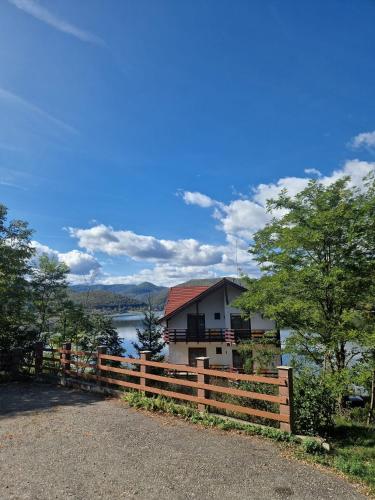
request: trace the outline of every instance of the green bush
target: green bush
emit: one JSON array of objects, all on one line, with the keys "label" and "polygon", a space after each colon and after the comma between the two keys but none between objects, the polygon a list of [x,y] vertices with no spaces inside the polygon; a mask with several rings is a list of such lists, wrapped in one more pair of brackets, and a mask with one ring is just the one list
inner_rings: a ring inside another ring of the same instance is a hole
[{"label": "green bush", "polygon": [[304,452],[314,455],[319,455],[325,452],[321,444],[317,441],[313,439],[305,439],[302,443],[302,448]]},{"label": "green bush", "polygon": [[333,428],[334,424],[333,418],[335,414],[336,406],[336,400],[332,390],[325,379],[322,375],[317,375],[308,370],[305,370],[294,377],[294,407],[295,429],[296,433],[313,436],[316,435],[326,436]]}]

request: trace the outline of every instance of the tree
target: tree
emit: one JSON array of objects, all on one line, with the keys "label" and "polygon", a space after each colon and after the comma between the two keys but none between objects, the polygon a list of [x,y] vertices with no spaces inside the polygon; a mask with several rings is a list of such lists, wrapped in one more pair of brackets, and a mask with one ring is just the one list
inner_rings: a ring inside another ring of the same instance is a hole
[{"label": "tree", "polygon": [[245,373],[260,373],[265,369],[270,369],[275,362],[280,356],[280,343],[278,337],[278,333],[275,331],[268,331],[260,338],[242,341],[238,345],[237,350],[243,359],[244,365],[243,365]]},{"label": "tree", "polygon": [[60,313],[62,312],[68,300],[67,290],[68,290],[67,276],[69,272],[69,268],[63,263],[58,262],[55,258],[50,258],[46,255],[42,255],[38,261],[38,266],[32,270],[32,276],[31,284],[32,294],[32,303],[35,316],[35,323],[39,333],[39,339],[46,343],[53,332],[53,326],[56,322]]},{"label": "tree", "polygon": [[26,347],[34,341],[35,331],[29,326],[31,319],[29,305],[31,289],[27,278],[30,272],[30,259],[34,253],[30,240],[32,233],[26,222],[19,220],[14,220],[7,223],[7,208],[0,204],[0,349],[10,349],[14,347]]},{"label": "tree", "polygon": [[308,360],[331,374],[336,387],[342,392],[346,389],[348,382],[347,372],[352,361],[361,353],[364,330],[361,324],[364,306],[368,302],[375,276],[375,185],[373,177],[368,179],[364,190],[349,187],[349,177],[327,186],[315,180],[293,198],[283,191],[277,199],[268,201],[268,209],[277,213],[270,223],[256,233],[250,251],[260,266],[263,275],[258,280],[247,279],[248,290],[236,302],[248,316],[255,310],[276,321],[279,328],[290,328],[291,333],[287,341],[287,350]]},{"label": "tree", "polygon": [[121,356],[124,351],[117,331],[113,325],[112,319],[99,313],[92,313],[84,309],[81,305],[77,305],[72,302],[68,301],[61,312],[55,327],[56,332],[52,338],[52,342],[56,347],[60,347],[63,342],[71,342],[75,350],[82,351],[86,351],[91,354],[96,351],[99,346],[103,346],[107,347],[109,353],[113,355]]},{"label": "tree", "polygon": [[151,358],[159,361],[163,359],[161,352],[163,349],[165,344],[162,340],[162,333],[161,328],[158,322],[158,318],[154,311],[153,303],[149,297],[146,310],[144,311],[143,330],[137,329],[138,342],[132,342],[133,346],[137,350],[138,354],[142,351],[151,351]]}]

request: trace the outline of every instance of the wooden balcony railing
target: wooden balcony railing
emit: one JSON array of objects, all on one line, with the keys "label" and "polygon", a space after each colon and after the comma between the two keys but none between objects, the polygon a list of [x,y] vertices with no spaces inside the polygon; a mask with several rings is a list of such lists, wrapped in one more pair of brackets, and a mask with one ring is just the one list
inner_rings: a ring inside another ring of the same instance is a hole
[{"label": "wooden balcony railing", "polygon": [[166,343],[189,342],[215,342],[236,343],[242,340],[250,340],[251,336],[251,332],[250,329],[238,329],[234,330],[230,329],[207,329],[200,331],[191,331],[187,329],[166,329],[164,332],[164,340]]}]

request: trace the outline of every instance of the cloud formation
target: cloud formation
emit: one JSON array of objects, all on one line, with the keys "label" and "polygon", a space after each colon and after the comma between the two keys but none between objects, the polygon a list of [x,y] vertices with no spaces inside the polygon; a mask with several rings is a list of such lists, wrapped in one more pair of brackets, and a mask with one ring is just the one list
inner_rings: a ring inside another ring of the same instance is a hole
[{"label": "cloud formation", "polygon": [[[247,199],[240,199],[234,200],[227,204],[218,204],[213,211],[213,217],[220,222],[218,227],[224,232],[227,238],[232,237],[238,238],[249,242],[255,232],[261,228],[270,220],[272,215],[277,215],[277,213],[270,214],[267,210],[267,200],[274,199],[280,194],[282,190],[286,190],[290,196],[294,196],[306,187],[311,178],[307,177],[287,177],[281,178],[274,183],[260,184],[253,188]],[[326,186],[345,176],[351,176],[350,184],[353,186],[363,187],[363,178],[371,172],[375,172],[375,162],[368,162],[355,159],[346,162],[342,168],[334,171],[328,176],[321,176],[318,181]]]},{"label": "cloud formation", "polygon": [[84,42],[105,46],[105,42],[99,37],[87,31],[83,30],[59,17],[55,15],[47,9],[35,1],[33,0],[7,0],[13,5],[24,12],[62,32],[72,36]]},{"label": "cloud formation", "polygon": [[142,235],[137,234],[129,230],[116,230],[109,226],[102,224],[87,229],[73,228],[69,228],[70,235],[78,240],[78,246],[90,252],[101,252],[113,256],[118,256],[123,255],[139,261],[160,262],[172,261],[179,265],[191,265],[195,266],[216,264],[222,261],[222,253],[220,248],[212,245],[202,244],[194,239],[169,240],[159,239],[152,236]]},{"label": "cloud formation", "polygon": [[321,177],[322,174],[321,173],[318,169],[312,168],[306,168],[305,170],[304,168],[304,173],[306,173],[308,175],[314,175],[320,177]]},{"label": "cloud formation", "polygon": [[76,249],[65,253],[61,253],[51,248],[36,241],[32,241],[32,245],[36,251],[36,256],[46,255],[59,261],[64,263],[69,267],[71,275],[74,276],[83,278],[84,277],[100,271],[101,266],[97,259],[93,255],[82,252]]},{"label": "cloud formation", "polygon": [[195,192],[185,191],[182,194],[183,199],[186,204],[191,205],[195,205],[199,206],[203,208],[206,208],[214,206],[218,204],[219,203],[208,196],[199,192]]},{"label": "cloud formation", "polygon": [[[226,203],[215,200],[203,193],[188,191],[180,193],[186,205],[196,205],[211,210],[211,214],[216,223],[216,227],[222,234],[223,243],[208,244],[192,239],[165,240],[155,236],[138,234],[129,229],[118,229],[95,222],[93,227],[85,228],[69,228],[70,235],[82,250],[60,253],[39,244],[38,252],[50,252],[61,261],[66,262],[72,269],[71,282],[84,282],[95,279],[99,283],[130,283],[148,281],[163,285],[171,286],[191,278],[206,277],[234,276],[241,272],[255,277],[259,272],[257,266],[248,252],[248,247],[256,231],[263,227],[270,219],[272,215],[278,216],[279,212],[271,214],[267,211],[267,200],[277,197],[284,188],[292,197],[306,187],[311,178],[307,175],[299,177],[284,177],[270,183],[257,185],[250,190],[247,196],[234,194],[232,200]],[[347,176],[351,177],[350,183],[361,188],[363,184],[363,178],[371,172],[375,172],[375,162],[368,162],[355,159],[348,161],[340,168],[328,175],[319,177],[319,182],[328,185],[340,178]],[[144,268],[134,273],[113,275],[104,272],[95,256],[97,252],[111,257],[124,256],[134,261],[143,263]]]},{"label": "cloud formation", "polygon": [[375,129],[374,131],[361,133],[354,137],[352,140],[350,145],[355,149],[367,148],[371,149],[375,148]]}]

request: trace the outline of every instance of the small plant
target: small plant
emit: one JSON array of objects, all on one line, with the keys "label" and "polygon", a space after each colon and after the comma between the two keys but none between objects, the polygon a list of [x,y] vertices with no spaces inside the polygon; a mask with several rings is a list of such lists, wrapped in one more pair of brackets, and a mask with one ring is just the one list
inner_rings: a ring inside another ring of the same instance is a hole
[{"label": "small plant", "polygon": [[322,446],[321,443],[316,440],[312,439],[305,439],[304,441],[303,439],[301,446],[303,451],[306,453],[314,455],[320,455],[325,452]]},{"label": "small plant", "polygon": [[231,420],[207,413],[201,413],[195,407],[176,403],[172,400],[162,397],[148,397],[139,392],[125,392],[123,398],[130,406],[144,409],[150,411],[157,411],[179,416],[193,423],[202,425],[206,427],[217,427],[222,430],[235,430],[243,432],[249,435],[258,435],[282,442],[293,443],[300,443],[301,440],[295,436],[275,428],[266,427],[244,422],[243,423],[235,420]]}]

